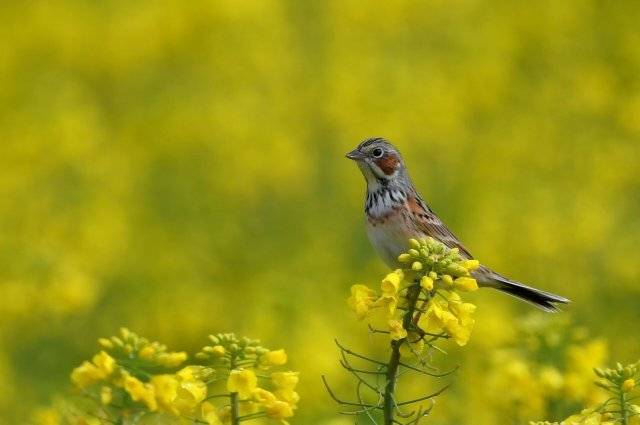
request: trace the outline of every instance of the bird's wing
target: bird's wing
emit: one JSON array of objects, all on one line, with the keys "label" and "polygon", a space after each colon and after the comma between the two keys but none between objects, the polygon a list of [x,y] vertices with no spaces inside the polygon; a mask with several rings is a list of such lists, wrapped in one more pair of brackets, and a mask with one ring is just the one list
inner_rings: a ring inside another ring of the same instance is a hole
[{"label": "bird's wing", "polygon": [[442,221],[428,206],[419,196],[416,196],[408,200],[409,209],[413,212],[418,230],[425,234],[441,242],[449,248],[458,248],[461,255],[469,259],[474,258],[471,254],[462,244],[459,240],[447,227]]}]

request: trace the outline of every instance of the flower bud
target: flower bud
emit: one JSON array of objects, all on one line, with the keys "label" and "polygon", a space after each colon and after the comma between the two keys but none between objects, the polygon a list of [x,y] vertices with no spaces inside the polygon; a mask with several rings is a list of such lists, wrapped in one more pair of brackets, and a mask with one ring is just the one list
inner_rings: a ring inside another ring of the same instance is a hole
[{"label": "flower bud", "polygon": [[411,257],[411,255],[407,253],[403,253],[398,256],[398,261],[402,263],[406,263],[410,261]]},{"label": "flower bud", "polygon": [[410,238],[409,243],[413,249],[419,249],[421,245],[419,241],[415,239],[411,239]]},{"label": "flower bud", "polygon": [[432,290],[434,286],[434,282],[432,278],[428,276],[423,276],[420,281],[420,284],[422,288],[428,291]]},{"label": "flower bud", "polygon": [[632,391],[636,384],[634,379],[630,378],[624,381],[621,388],[622,388],[622,391],[627,392]]},{"label": "flower bud", "polygon": [[224,347],[220,345],[215,345],[217,346],[211,347],[211,353],[216,356],[220,357],[224,355],[225,353],[225,349]]},{"label": "flower bud", "polygon": [[417,271],[418,271],[422,270],[423,266],[422,262],[416,261],[412,263],[412,270]]},{"label": "flower bud", "polygon": [[98,343],[103,347],[109,349],[113,348],[113,342],[106,338],[99,338]]}]

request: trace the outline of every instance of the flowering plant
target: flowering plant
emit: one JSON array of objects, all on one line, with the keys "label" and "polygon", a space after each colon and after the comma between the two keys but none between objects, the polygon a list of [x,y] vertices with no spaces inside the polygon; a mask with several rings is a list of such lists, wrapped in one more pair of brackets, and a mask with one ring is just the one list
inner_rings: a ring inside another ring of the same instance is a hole
[{"label": "flowering plant", "polygon": [[579,414],[575,414],[560,422],[531,422],[529,425],[640,425],[640,406],[634,403],[640,398],[636,383],[640,376],[640,361],[626,366],[618,363],[615,368],[595,368],[594,372],[598,378],[594,384],[607,392],[608,398],[603,402],[583,410]]},{"label": "flowering plant", "polygon": [[[382,280],[379,293],[365,285],[353,285],[348,303],[351,308],[361,320],[377,313],[383,313],[385,328],[379,329],[369,326],[371,333],[388,334],[390,341],[390,357],[386,363],[354,352],[339,344],[342,356],[342,366],[358,380],[357,401],[351,402],[337,398],[327,384],[328,391],[339,404],[360,408],[349,413],[366,415],[375,425],[378,416],[382,414],[384,424],[402,423],[396,417],[404,419],[407,424],[416,424],[430,412],[434,398],[444,390],[446,386],[433,393],[406,401],[398,401],[396,396],[398,377],[405,372],[414,372],[428,376],[443,377],[454,371],[441,373],[429,362],[434,351],[444,352],[434,344],[440,339],[451,339],[461,347],[468,342],[474,323],[473,314],[476,305],[463,301],[459,293],[473,291],[479,287],[470,273],[480,265],[477,261],[463,259],[456,248],[450,249],[430,237],[420,240],[411,239],[409,252],[401,254],[397,260],[405,266],[389,274]],[[354,357],[375,366],[375,370],[364,370],[353,367],[351,361]],[[403,406],[416,405],[425,401],[431,401],[430,407],[421,406],[409,414],[401,412]],[[371,390],[376,397],[374,401],[365,402],[364,389]],[[366,377],[376,377],[374,382]]]},{"label": "flowering plant", "polygon": [[195,355],[196,362],[187,364],[188,356],[186,352],[172,352],[159,342],[152,342],[122,327],[119,335],[99,340],[102,350],[89,361],[85,361],[71,372],[71,381],[88,402],[79,407],[73,415],[77,420],[70,423],[86,424],[91,423],[136,424],[149,416],[163,416],[163,423],[195,423],[213,425],[231,424],[237,425],[242,422],[264,417],[284,422],[294,414],[299,398],[295,389],[299,379],[297,372],[277,370],[288,362],[285,350],[270,350],[261,345],[259,340],[237,337],[231,333],[209,335],[210,343]]}]

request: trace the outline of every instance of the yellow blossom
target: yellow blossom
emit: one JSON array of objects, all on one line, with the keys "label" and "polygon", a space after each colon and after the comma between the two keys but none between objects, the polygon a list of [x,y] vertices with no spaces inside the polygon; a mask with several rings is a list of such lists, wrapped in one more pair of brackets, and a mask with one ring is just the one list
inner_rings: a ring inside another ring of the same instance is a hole
[{"label": "yellow blossom", "polygon": [[199,380],[186,380],[181,381],[177,389],[177,395],[174,404],[176,408],[181,414],[185,415],[192,411],[207,397],[207,387],[205,383]]},{"label": "yellow blossom", "polygon": [[407,332],[404,328],[401,320],[393,319],[388,321],[391,339],[395,340],[399,340],[404,338],[407,336]]},{"label": "yellow blossom", "polygon": [[177,391],[179,383],[175,376],[171,375],[157,375],[152,377],[150,382],[153,387],[160,410],[176,415],[179,413],[178,410],[173,403],[177,397]]},{"label": "yellow blossom", "polygon": [[201,415],[203,420],[209,425],[223,425],[223,422],[218,415],[216,407],[212,404],[208,402],[203,402],[201,406]]},{"label": "yellow blossom", "polygon": [[381,283],[381,288],[383,295],[388,296],[395,296],[397,293],[401,282],[404,277],[403,272],[399,269],[391,273],[387,274]]},{"label": "yellow blossom", "polygon": [[213,369],[202,366],[192,365],[183,368],[174,374],[183,381],[194,380],[200,380],[214,372]]},{"label": "yellow blossom", "polygon": [[374,304],[376,300],[376,293],[365,285],[357,284],[351,287],[351,296],[348,301],[350,308],[355,311],[357,316],[360,320],[366,317],[370,309]]},{"label": "yellow blossom", "polygon": [[265,412],[269,418],[275,419],[282,420],[293,416],[293,410],[292,406],[288,403],[284,401],[276,400],[265,407]]},{"label": "yellow blossom", "polygon": [[140,401],[144,403],[150,411],[156,411],[158,406],[156,401],[154,388],[151,384],[146,384],[131,375],[126,375],[124,378],[124,388],[134,401]]},{"label": "yellow blossom", "polygon": [[275,386],[279,389],[286,389],[293,390],[299,382],[299,372],[294,372],[288,371],[286,372],[274,372],[270,374],[271,379]]},{"label": "yellow blossom", "polygon": [[286,364],[287,360],[287,355],[284,349],[277,350],[269,351],[260,357],[260,364],[263,366],[280,366]]},{"label": "yellow blossom", "polygon": [[474,259],[469,259],[471,260],[465,260],[461,262],[461,266],[468,270],[468,271],[472,271],[478,268],[480,265],[479,261]]},{"label": "yellow blossom", "polygon": [[622,389],[624,392],[628,392],[632,390],[635,387],[636,383],[634,379],[630,378],[624,381],[622,385]]},{"label": "yellow blossom", "polygon": [[434,282],[432,278],[428,276],[423,276],[420,281],[420,286],[424,289],[428,291],[432,290],[434,286]]},{"label": "yellow blossom", "polygon": [[396,310],[398,303],[398,299],[396,295],[392,296],[383,296],[376,300],[374,307],[382,307],[386,312],[388,316],[392,316]]},{"label": "yellow blossom", "polygon": [[114,359],[105,352],[101,350],[101,352],[97,354],[92,358],[92,362],[98,367],[105,377],[111,374],[114,370],[116,363],[115,359]]},{"label": "yellow blossom", "polygon": [[252,370],[244,369],[235,369],[231,371],[227,381],[227,390],[232,393],[238,393],[241,399],[248,398],[257,386],[257,378],[255,374]]},{"label": "yellow blossom", "polygon": [[478,289],[478,285],[476,279],[469,277],[458,277],[454,282],[454,288],[457,290],[468,292],[474,291]]},{"label": "yellow blossom", "polygon": [[156,352],[155,348],[151,345],[146,345],[141,349],[139,350],[138,355],[141,359],[147,360],[151,360]]},{"label": "yellow blossom", "polygon": [[71,374],[71,380],[74,384],[80,388],[83,388],[103,379],[104,375],[100,369],[90,362],[84,361],[82,364],[74,369]]},{"label": "yellow blossom", "polygon": [[254,400],[258,403],[262,405],[267,405],[277,400],[276,396],[271,392],[267,390],[260,388],[256,388],[252,395]]},{"label": "yellow blossom", "polygon": [[104,385],[101,389],[100,394],[100,398],[101,404],[105,405],[109,405],[111,403],[112,399],[112,391],[111,387],[105,386]]},{"label": "yellow blossom", "polygon": [[169,368],[177,367],[187,360],[188,356],[186,352],[173,352],[169,353],[163,353],[157,356],[157,361],[163,366]]}]

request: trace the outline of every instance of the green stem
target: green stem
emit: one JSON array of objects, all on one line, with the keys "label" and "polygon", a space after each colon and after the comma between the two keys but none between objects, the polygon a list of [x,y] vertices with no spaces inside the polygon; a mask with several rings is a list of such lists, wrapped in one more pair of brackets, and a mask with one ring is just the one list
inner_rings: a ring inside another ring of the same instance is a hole
[{"label": "green stem", "polygon": [[[391,355],[387,365],[386,378],[386,383],[384,393],[383,407],[384,425],[393,425],[394,421],[395,405],[395,394],[398,372],[400,364],[400,347],[406,338],[402,338],[404,339],[391,341]],[[420,287],[418,282],[409,288],[407,292],[407,301],[408,307],[403,317],[403,327],[408,330],[412,323],[414,313],[418,297],[420,293]]]},{"label": "green stem", "polygon": [[625,394],[625,392],[621,390],[620,393],[620,404],[622,425],[629,425],[629,412],[627,408],[627,402]]},{"label": "green stem", "polygon": [[[237,392],[231,392],[230,395],[230,403],[231,425],[240,425],[239,404],[239,398]],[[235,369],[236,365],[236,360],[235,356],[231,356],[230,361],[230,368],[231,370]]]}]

